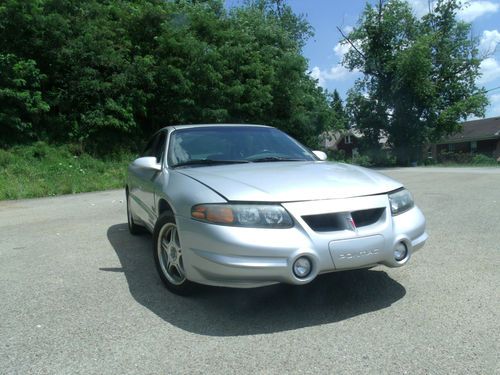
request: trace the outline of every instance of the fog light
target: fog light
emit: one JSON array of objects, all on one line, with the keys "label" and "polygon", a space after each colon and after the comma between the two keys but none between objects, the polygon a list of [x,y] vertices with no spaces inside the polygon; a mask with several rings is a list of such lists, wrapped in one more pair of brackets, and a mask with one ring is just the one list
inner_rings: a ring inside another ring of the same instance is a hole
[{"label": "fog light", "polygon": [[394,250],[394,257],[396,261],[400,261],[406,258],[408,251],[406,246],[403,242],[399,242],[396,246]]},{"label": "fog light", "polygon": [[312,264],[310,260],[306,257],[300,257],[294,262],[293,267],[293,272],[297,278],[304,278],[308,276],[311,272],[312,268]]}]

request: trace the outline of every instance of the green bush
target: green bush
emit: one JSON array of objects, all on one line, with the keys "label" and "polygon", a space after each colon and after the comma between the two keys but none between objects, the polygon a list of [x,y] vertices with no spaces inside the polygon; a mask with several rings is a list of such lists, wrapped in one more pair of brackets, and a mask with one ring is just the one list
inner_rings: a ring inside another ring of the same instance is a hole
[{"label": "green bush", "polygon": [[374,157],[372,158],[375,166],[386,167],[392,167],[397,165],[397,162],[396,157],[389,153],[388,151],[382,150],[383,151],[379,153]]},{"label": "green bush", "polygon": [[345,162],[347,159],[346,154],[344,150],[327,150],[328,160],[340,162]]},{"label": "green bush", "polygon": [[396,158],[387,150],[365,150],[360,154],[352,157],[352,163],[367,167],[392,167],[396,165]]},{"label": "green bush", "polygon": [[460,152],[454,152],[442,151],[438,157],[438,161],[443,164],[452,164],[475,165],[498,165],[498,162],[492,157],[482,154],[475,154]]},{"label": "green bush", "polygon": [[353,164],[365,167],[370,167],[374,165],[373,161],[372,160],[369,156],[365,155],[357,155],[352,158],[352,164]]},{"label": "green bush", "polygon": [[474,155],[472,159],[472,164],[477,165],[496,165],[500,164],[493,158],[482,154],[476,154],[478,155]]},{"label": "green bush", "polygon": [[0,170],[8,165],[13,162],[14,158],[12,154],[6,150],[0,149]]},{"label": "green bush", "polygon": [[442,151],[438,156],[438,162],[442,164],[449,165],[490,165],[494,166],[499,164],[494,158],[483,154],[475,154],[460,152],[456,152]]},{"label": "green bush", "polygon": [[445,164],[470,164],[472,160],[472,155],[468,153],[458,152],[447,151],[443,150],[438,156],[438,162]]},{"label": "green bush", "polygon": [[423,162],[425,166],[430,166],[435,165],[437,164],[437,160],[431,157],[425,158]]}]

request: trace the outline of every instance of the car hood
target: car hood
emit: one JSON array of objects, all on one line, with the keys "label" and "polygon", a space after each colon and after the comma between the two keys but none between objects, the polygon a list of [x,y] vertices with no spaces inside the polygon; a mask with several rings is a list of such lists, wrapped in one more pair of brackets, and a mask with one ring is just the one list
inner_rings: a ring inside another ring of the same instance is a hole
[{"label": "car hood", "polygon": [[401,184],[379,173],[360,167],[339,163],[312,161],[302,162],[277,162],[227,165],[178,169],[175,171],[190,177],[211,188],[229,201],[286,202],[297,201],[334,199],[378,194],[401,188]]}]

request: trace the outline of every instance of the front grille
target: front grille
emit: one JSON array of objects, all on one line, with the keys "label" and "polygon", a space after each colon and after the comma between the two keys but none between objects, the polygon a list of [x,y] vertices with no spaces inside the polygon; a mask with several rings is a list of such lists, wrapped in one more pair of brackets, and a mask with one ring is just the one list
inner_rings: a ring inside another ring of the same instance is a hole
[{"label": "front grille", "polygon": [[380,218],[385,210],[385,208],[376,208],[372,209],[356,211],[352,212],[351,215],[357,227],[361,227],[370,225],[376,223]]},{"label": "front grille", "polygon": [[[311,229],[318,232],[325,232],[347,230],[352,229],[348,222],[348,213],[343,213],[329,213],[323,214],[302,216],[302,218]],[[364,210],[360,210],[351,212],[351,216],[357,228],[374,224],[379,221],[385,210],[385,208],[377,208]]]},{"label": "front grille", "polygon": [[343,214],[335,213],[326,213],[328,214],[310,215],[301,217],[306,222],[309,227],[315,231],[320,232],[338,231],[346,229],[345,221],[345,217]]}]

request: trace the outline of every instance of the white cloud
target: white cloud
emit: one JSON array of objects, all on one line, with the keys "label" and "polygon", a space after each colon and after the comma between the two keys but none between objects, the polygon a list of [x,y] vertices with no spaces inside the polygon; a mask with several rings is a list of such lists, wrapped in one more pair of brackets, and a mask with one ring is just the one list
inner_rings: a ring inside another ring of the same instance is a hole
[{"label": "white cloud", "polygon": [[328,81],[345,81],[353,78],[358,72],[357,70],[351,71],[344,67],[339,63],[329,69],[325,70],[321,70],[319,67],[315,66],[310,73],[310,76],[318,81],[318,85],[325,88]]},{"label": "white cloud", "polygon": [[326,88],[328,81],[345,81],[351,79],[353,79],[358,72],[358,70],[349,71],[348,69],[342,66],[341,62],[345,54],[353,47],[348,43],[338,42],[333,49],[333,50],[339,61],[337,64],[328,69],[324,70],[321,69],[317,66],[313,67],[310,73],[309,73],[312,78],[317,80],[319,86]]},{"label": "white cloud", "polygon": [[480,70],[482,74],[478,81],[479,84],[485,84],[500,78],[500,65],[496,59],[492,57],[490,57],[483,60],[480,65]]},{"label": "white cloud", "polygon": [[494,53],[497,46],[500,42],[500,33],[499,31],[495,29],[496,30],[484,30],[480,40],[479,49],[480,52],[484,55],[486,55]]},{"label": "white cloud", "polygon": [[341,59],[342,59],[345,54],[351,49],[351,45],[349,43],[343,42],[345,43],[340,42],[338,43],[337,43],[333,49],[336,55]]},{"label": "white cloud", "polygon": [[[349,52],[352,48],[351,44],[345,40],[341,40],[334,46],[333,50],[336,55],[339,59],[340,60],[342,60],[345,54]],[[359,40],[355,40],[353,43],[356,47],[356,48],[360,49],[361,48],[361,44]]]},{"label": "white cloud", "polygon": [[[428,0],[409,0],[408,2],[412,8],[416,16],[420,18],[421,17],[428,13],[429,13],[429,4]],[[434,5],[435,4],[430,5],[433,7]]]},{"label": "white cloud", "polygon": [[[461,2],[463,5],[463,9],[458,12],[457,17],[467,22],[471,22],[479,17],[489,13],[493,13],[497,12],[500,8],[500,4],[496,3],[492,1],[484,0],[480,0],[467,2],[466,0],[462,0]],[[429,0],[410,0],[408,1],[412,8],[416,16],[420,18],[429,12]],[[434,8],[436,4],[436,1],[431,1],[431,8]]]},{"label": "white cloud", "polygon": [[488,97],[488,98],[490,102],[490,107],[488,111],[488,115],[489,117],[500,116],[500,94],[493,94]]},{"label": "white cloud", "polygon": [[345,34],[347,34],[351,33],[354,29],[354,27],[350,25],[347,25],[342,28],[342,29]]},{"label": "white cloud", "polygon": [[471,22],[476,19],[484,15],[489,13],[493,13],[497,12],[500,8],[500,4],[489,1],[471,1],[469,4],[465,3],[464,8],[458,12],[458,17],[463,20],[467,22]]},{"label": "white cloud", "polygon": [[317,66],[315,66],[310,73],[310,75],[313,79],[318,80],[318,85],[322,87],[325,87],[326,82],[322,75],[322,73],[319,67]]},{"label": "white cloud", "polygon": [[337,64],[329,69],[328,71],[324,72],[324,76],[326,80],[341,81],[349,78],[351,74],[353,74],[356,72],[351,72],[340,64]]}]

